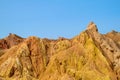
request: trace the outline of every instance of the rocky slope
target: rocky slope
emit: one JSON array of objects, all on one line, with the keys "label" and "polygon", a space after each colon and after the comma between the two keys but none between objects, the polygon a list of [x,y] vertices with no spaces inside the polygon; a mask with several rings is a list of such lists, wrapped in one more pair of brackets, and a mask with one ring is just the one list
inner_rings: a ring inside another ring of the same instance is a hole
[{"label": "rocky slope", "polygon": [[92,21],[88,26],[86,30],[82,32],[78,35],[71,39],[62,38],[62,37],[56,40],[44,39],[43,39],[33,36],[26,38],[22,38],[14,34],[11,34],[7,37],[3,39],[0,39],[0,80],[120,80],[120,33],[115,31],[110,32],[106,34],[100,34],[96,26]]}]

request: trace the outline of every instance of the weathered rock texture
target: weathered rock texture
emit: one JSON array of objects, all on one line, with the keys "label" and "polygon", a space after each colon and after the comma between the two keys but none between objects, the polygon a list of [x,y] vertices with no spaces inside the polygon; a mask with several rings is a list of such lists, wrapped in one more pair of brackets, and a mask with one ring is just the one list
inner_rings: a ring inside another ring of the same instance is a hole
[{"label": "weathered rock texture", "polygon": [[75,38],[70,39],[62,38],[62,37],[56,40],[43,39],[36,37],[32,36],[27,38],[22,38],[14,34],[11,34],[7,37],[3,39],[0,39],[0,80],[120,80],[120,33],[115,31],[105,34],[100,34],[96,26],[92,21],[88,26],[86,30],[80,33],[80,35],[73,37]]}]

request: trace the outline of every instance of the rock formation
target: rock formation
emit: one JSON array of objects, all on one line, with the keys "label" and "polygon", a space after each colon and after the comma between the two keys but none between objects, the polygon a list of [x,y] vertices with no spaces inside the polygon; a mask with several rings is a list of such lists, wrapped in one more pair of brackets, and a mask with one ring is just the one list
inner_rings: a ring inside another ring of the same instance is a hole
[{"label": "rock formation", "polygon": [[96,25],[92,22],[88,25],[87,29],[71,39],[67,39],[62,37],[56,40],[52,40],[48,39],[47,38],[43,39],[33,36],[26,38],[22,38],[14,34],[9,34],[9,36],[0,40],[0,80],[120,80],[120,33],[115,31],[110,32],[106,34],[101,34],[99,33]]}]

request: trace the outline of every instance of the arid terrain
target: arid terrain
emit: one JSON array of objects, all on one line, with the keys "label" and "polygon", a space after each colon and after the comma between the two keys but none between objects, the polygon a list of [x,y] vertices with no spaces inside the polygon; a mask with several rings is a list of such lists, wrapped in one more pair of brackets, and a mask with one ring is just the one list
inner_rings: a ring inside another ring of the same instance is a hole
[{"label": "arid terrain", "polygon": [[6,37],[2,39],[0,39],[0,80],[120,80],[120,33],[115,31],[112,31],[106,34],[102,34],[98,32],[97,26],[92,22],[88,25],[88,26],[86,30],[82,32],[78,35],[70,39],[68,39],[61,37],[58,39],[54,40],[45,38],[43,39],[38,37],[32,36],[25,38],[20,37],[15,34],[10,34]]}]

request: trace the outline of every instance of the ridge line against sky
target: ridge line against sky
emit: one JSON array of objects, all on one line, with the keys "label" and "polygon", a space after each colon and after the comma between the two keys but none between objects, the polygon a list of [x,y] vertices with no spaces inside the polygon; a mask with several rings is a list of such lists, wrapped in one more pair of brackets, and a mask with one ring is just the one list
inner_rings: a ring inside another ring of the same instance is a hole
[{"label": "ridge line against sky", "polygon": [[100,33],[106,33],[113,30],[120,32],[120,0],[91,0],[93,1],[87,0],[0,0],[0,38],[2,38],[6,36],[10,33],[14,33],[20,36],[24,37],[33,36],[37,36],[42,38],[46,37],[49,38],[53,38],[55,39],[62,36],[67,38],[71,38],[78,34],[82,31],[84,31],[89,23],[89,22],[93,21],[97,26]]}]

